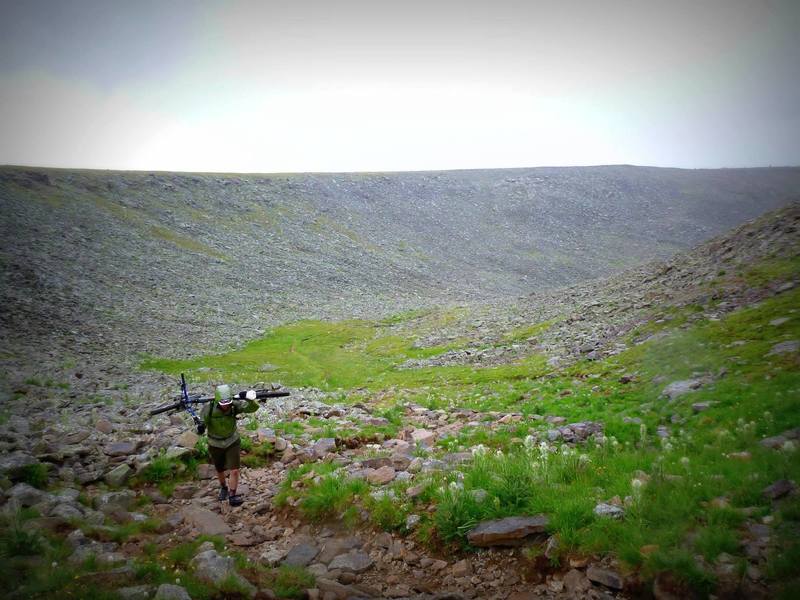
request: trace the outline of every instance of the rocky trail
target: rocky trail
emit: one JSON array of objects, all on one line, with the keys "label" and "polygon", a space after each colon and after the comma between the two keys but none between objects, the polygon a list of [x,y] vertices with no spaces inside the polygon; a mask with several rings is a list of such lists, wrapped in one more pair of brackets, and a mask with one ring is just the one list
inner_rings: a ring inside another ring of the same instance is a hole
[{"label": "rocky trail", "polygon": [[[434,552],[415,535],[420,515],[407,515],[402,535],[383,532],[370,525],[367,514],[359,515],[357,526],[345,526],[337,519],[322,523],[307,522],[295,509],[299,498],[278,506],[274,501],[291,468],[326,462],[352,478],[368,481],[373,499],[396,493],[386,486],[393,481],[409,482],[405,492],[411,499],[425,490],[414,483],[428,473],[454,471],[484,449],[476,446],[465,452],[448,452],[434,446],[469,425],[497,429],[509,424],[532,423],[525,444],[564,445],[578,449],[589,441],[603,443],[604,425],[596,422],[567,423],[565,417],[493,412],[431,410],[419,405],[405,404],[403,424],[396,437],[364,439],[321,437],[319,423],[344,431],[356,421],[379,426],[389,423],[366,405],[336,404],[305,398],[301,390],[279,406],[261,407],[258,421],[286,420],[301,425],[303,434],[280,434],[267,427],[242,432],[254,444],[268,443],[274,452],[264,466],[243,469],[240,490],[246,497],[245,506],[233,508],[215,498],[218,487],[211,464],[199,463],[196,478],[186,480],[176,471],[169,475],[181,478],[167,498],[156,486],[139,484],[134,490],[123,487],[129,478],[142,472],[161,451],[174,460],[194,455],[198,439],[184,415],[142,419],[140,410],[124,410],[114,413],[53,407],[44,402],[27,404],[28,418],[12,416],[1,438],[4,449],[0,472],[13,479],[28,465],[45,463],[64,484],[59,493],[49,493],[20,482],[5,491],[4,513],[31,507],[41,514],[28,525],[65,534],[71,552],[66,561],[77,566],[91,556],[102,569],[82,576],[88,582],[113,583],[122,598],[186,598],[179,585],[135,585],[134,563],[148,543],[163,551],[199,536],[218,536],[229,549],[242,551],[252,562],[270,567],[285,565],[303,567],[315,576],[315,585],[304,593],[309,598],[416,598],[420,599],[497,598],[613,598],[624,588],[628,597],[640,586],[635,574],[625,573],[611,557],[571,555],[558,565],[548,561],[559,540],[546,534],[547,516],[508,517],[475,524],[467,536],[478,552],[465,553],[451,547]],[[257,589],[235,565],[234,560],[207,541],[197,546],[190,565],[201,580],[217,585],[233,577],[245,597],[274,598],[271,589]],[[760,587],[761,569],[772,541],[771,518],[745,520],[742,530],[749,558],[750,594],[766,598],[767,588]],[[601,518],[621,518],[632,498],[615,498],[594,507]],[[115,527],[147,521],[158,524],[149,531],[136,533],[121,543],[110,541]],[[776,448],[800,437],[800,428],[763,441],[762,446]],[[796,491],[794,483],[779,481],[763,491],[777,499]],[[321,477],[310,471],[290,484],[296,490]],[[664,389],[667,394],[682,386],[673,383]],[[528,552],[532,546],[544,549],[539,555]],[[661,591],[657,598],[671,598],[669,591]],[[733,569],[733,563],[722,563],[722,569]]]}]

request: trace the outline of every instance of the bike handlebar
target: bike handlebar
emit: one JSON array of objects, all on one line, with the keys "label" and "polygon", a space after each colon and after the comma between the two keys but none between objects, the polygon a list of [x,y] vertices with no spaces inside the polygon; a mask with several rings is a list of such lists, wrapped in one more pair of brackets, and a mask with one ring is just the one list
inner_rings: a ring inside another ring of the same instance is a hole
[{"label": "bike handlebar", "polygon": [[[290,395],[290,392],[277,390],[263,390],[254,390],[256,393],[256,400],[263,400],[275,397],[285,397]],[[173,410],[179,410],[185,405],[181,399],[171,404],[159,407],[148,412],[152,416]],[[189,396],[189,404],[200,404],[207,403],[213,400],[213,396],[206,397],[198,395]],[[247,391],[242,391],[233,395],[233,399],[245,399]]]}]

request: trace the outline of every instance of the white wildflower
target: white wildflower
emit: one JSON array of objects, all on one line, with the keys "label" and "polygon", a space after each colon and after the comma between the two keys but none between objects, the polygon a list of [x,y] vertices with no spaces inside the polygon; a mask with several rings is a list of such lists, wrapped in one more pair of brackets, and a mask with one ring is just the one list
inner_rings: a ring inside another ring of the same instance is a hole
[{"label": "white wildflower", "polygon": [[666,441],[668,442],[663,443],[663,450],[667,452],[671,452],[673,450],[673,446],[670,442]]},{"label": "white wildflower", "polygon": [[579,463],[583,465],[587,464],[591,462],[591,458],[586,454],[580,454],[578,458]]},{"label": "white wildflower", "polygon": [[640,426],[640,439],[643,443],[645,441],[647,434],[647,427],[645,423],[641,423]]},{"label": "white wildflower", "polygon": [[689,462],[690,464],[690,460],[688,457],[684,456],[680,458],[680,462],[681,464],[684,468],[688,468]]},{"label": "white wildflower", "polygon": [[532,435],[527,435],[524,440],[523,444],[525,448],[529,450],[533,448],[535,446],[536,438]]},{"label": "white wildflower", "polygon": [[796,450],[796,446],[793,440],[788,440],[781,445],[781,450],[785,452],[793,452]]},{"label": "white wildflower", "polygon": [[471,451],[473,456],[477,457],[480,456],[484,456],[487,452],[488,449],[482,444],[480,444],[474,447],[473,447]]}]

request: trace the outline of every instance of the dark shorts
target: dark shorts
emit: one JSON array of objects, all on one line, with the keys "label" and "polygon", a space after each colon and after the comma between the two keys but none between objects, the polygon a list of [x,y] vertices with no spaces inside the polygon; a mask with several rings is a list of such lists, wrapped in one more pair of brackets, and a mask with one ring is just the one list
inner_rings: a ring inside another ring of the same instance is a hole
[{"label": "dark shorts", "polygon": [[238,440],[226,448],[221,448],[210,446],[208,448],[211,458],[217,472],[221,472],[227,470],[240,469],[240,451],[241,447],[240,440]]}]

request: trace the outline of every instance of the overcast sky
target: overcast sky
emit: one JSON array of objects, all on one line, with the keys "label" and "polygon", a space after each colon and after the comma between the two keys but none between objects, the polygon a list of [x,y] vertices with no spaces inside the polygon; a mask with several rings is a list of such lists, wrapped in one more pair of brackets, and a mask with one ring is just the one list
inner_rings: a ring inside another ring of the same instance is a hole
[{"label": "overcast sky", "polygon": [[251,2],[0,0],[0,164],[154,170],[261,172],[401,170],[624,163],[692,167],[800,165],[800,0],[586,0],[396,1],[302,0]]}]

